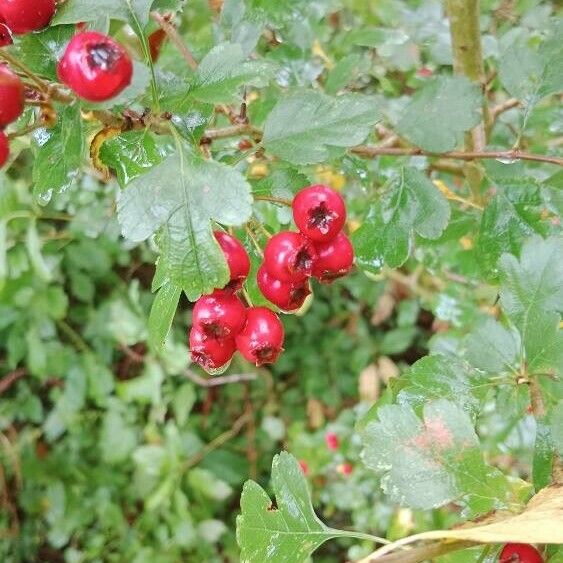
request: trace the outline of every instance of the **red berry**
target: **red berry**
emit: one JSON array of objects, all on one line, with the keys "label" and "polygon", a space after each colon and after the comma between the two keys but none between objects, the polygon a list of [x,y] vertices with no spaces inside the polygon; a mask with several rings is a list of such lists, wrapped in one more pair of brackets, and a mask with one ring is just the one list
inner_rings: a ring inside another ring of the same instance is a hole
[{"label": "red berry", "polygon": [[342,230],[346,219],[346,211],[345,204],[341,196],[335,191],[327,186],[321,185],[312,185],[300,191],[295,197],[292,204],[294,221],[301,232],[313,241],[324,242],[331,240]]},{"label": "red berry", "polygon": [[54,14],[56,9],[56,5],[55,0],[0,0],[0,13],[6,23],[13,33],[18,34],[23,34],[42,29],[48,25]]},{"label": "red berry", "polygon": [[339,440],[337,435],[333,432],[327,432],[325,435],[325,441],[328,448],[328,449],[333,450],[337,450],[339,447]]},{"label": "red berry", "polygon": [[10,29],[3,23],[0,22],[0,47],[6,46],[9,45],[13,43],[12,36]]},{"label": "red berry", "polygon": [[236,342],[237,348],[244,358],[258,366],[265,364],[274,363],[278,358],[283,349],[284,335],[284,330],[283,325],[277,315],[269,309],[264,307],[252,307],[247,309],[247,321],[245,327],[236,337]]},{"label": "red berry", "polygon": [[0,65],[0,128],[4,127],[17,119],[23,111],[24,105],[24,88],[20,78],[5,65]]},{"label": "red berry", "polygon": [[507,543],[502,550],[499,559],[499,563],[543,563],[543,558],[537,549],[528,544]]},{"label": "red berry", "polygon": [[213,294],[203,296],[198,299],[193,310],[193,326],[204,334],[209,338],[216,339],[233,338],[243,329],[246,318],[246,309],[238,297],[229,293],[217,289]]},{"label": "red berry", "polygon": [[299,233],[287,231],[283,231],[270,238],[264,250],[264,264],[269,274],[274,277],[282,281],[291,282],[298,282],[303,280],[307,277],[311,276],[316,255],[313,245],[306,237]]},{"label": "red berry", "polygon": [[348,274],[353,265],[354,257],[354,250],[349,238],[341,231],[334,240],[324,243],[318,243],[314,245],[318,256],[313,268],[313,276],[323,283],[330,283],[336,279]]},{"label": "red berry", "polygon": [[5,164],[8,158],[9,154],[9,142],[7,137],[3,131],[0,131],[0,169]]},{"label": "red berry", "polygon": [[433,76],[433,71],[430,69],[425,67],[421,67],[421,68],[417,70],[417,75],[422,78],[428,78]]},{"label": "red berry", "polygon": [[148,38],[149,45],[151,58],[152,62],[156,62],[159,58],[162,46],[166,38],[166,32],[162,29],[158,29],[150,34]]},{"label": "red berry", "polygon": [[130,84],[132,78],[133,66],[129,56],[122,46],[106,35],[93,31],[87,31],[76,34],[68,45],[63,56],[58,65],[57,70],[59,79],[75,92],[78,96],[93,102],[100,102],[114,97]]},{"label": "red berry", "polygon": [[353,470],[353,466],[349,463],[342,463],[337,466],[337,472],[341,474],[347,476],[351,474]]},{"label": "red berry", "polygon": [[308,295],[311,293],[308,279],[297,282],[285,282],[277,279],[269,275],[264,265],[262,265],[257,272],[257,284],[263,295],[272,303],[284,311],[294,311],[300,309]]},{"label": "red berry", "polygon": [[304,460],[299,460],[299,462],[298,462],[302,472],[305,476],[308,475],[309,471],[309,468],[307,462]]},{"label": "red berry", "polygon": [[233,338],[226,338],[222,339],[208,338],[205,333],[195,327],[190,330],[189,343],[192,361],[207,370],[216,370],[224,366],[231,360],[236,348],[235,342]]},{"label": "red berry", "polygon": [[226,290],[235,291],[239,290],[246,279],[250,270],[250,261],[247,253],[244,247],[238,239],[222,231],[215,231],[214,235],[224,254],[230,271],[230,280],[228,284],[225,288]]}]

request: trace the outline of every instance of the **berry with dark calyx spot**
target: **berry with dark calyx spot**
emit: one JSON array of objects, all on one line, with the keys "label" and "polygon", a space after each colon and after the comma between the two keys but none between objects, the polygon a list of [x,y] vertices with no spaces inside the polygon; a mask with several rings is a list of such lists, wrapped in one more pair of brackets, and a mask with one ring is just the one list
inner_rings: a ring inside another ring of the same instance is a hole
[{"label": "berry with dark calyx spot", "polygon": [[3,24],[0,18],[0,47],[5,47],[3,46],[11,45],[13,42],[12,35],[10,30],[4,22]]},{"label": "berry with dark calyx spot", "polygon": [[293,282],[299,282],[311,276],[316,257],[316,253],[313,245],[309,239],[299,233],[288,231],[283,231],[270,238],[264,250],[264,264],[267,271],[270,275],[282,281]]},{"label": "berry with dark calyx spot", "polygon": [[86,31],[76,34],[68,45],[62,58],[59,62],[57,69],[59,79],[71,89],[80,97],[93,102],[100,102],[113,98],[131,83],[133,68],[132,61],[124,48],[110,37],[94,31]]},{"label": "berry with dark calyx spot", "polygon": [[237,348],[244,358],[257,366],[274,363],[278,358],[283,349],[284,335],[284,328],[279,318],[274,312],[267,308],[263,307],[251,307],[247,309],[247,321],[245,327],[236,337],[236,342]]},{"label": "berry with dark calyx spot", "polygon": [[257,272],[257,285],[264,296],[272,303],[284,311],[295,311],[300,309],[303,305],[307,297],[311,293],[309,281],[306,279],[299,282],[287,282],[279,280],[269,275],[264,265],[262,265]]},{"label": "berry with dark calyx spot", "polygon": [[23,84],[18,76],[10,70],[7,66],[0,64],[0,128],[5,127],[17,119],[23,111],[24,105],[24,89]]},{"label": "berry with dark calyx spot", "polygon": [[230,271],[230,280],[228,284],[224,289],[231,291],[235,291],[240,290],[250,271],[250,259],[244,247],[240,241],[234,237],[222,231],[215,231],[214,235],[224,254]]},{"label": "berry with dark calyx spot", "polygon": [[543,563],[544,559],[537,549],[531,545],[527,544],[507,543],[503,548],[499,557],[499,563]]},{"label": "berry with dark calyx spot", "polygon": [[295,197],[292,204],[294,221],[301,232],[313,241],[324,242],[331,240],[342,230],[346,220],[346,210],[344,201],[338,193],[326,185],[312,185],[300,191]]},{"label": "berry with dark calyx spot", "polygon": [[8,159],[9,155],[9,142],[7,137],[3,131],[0,131],[0,169],[5,164]]},{"label": "berry with dark calyx spot", "polygon": [[349,239],[344,233],[340,233],[334,240],[324,243],[316,243],[315,247],[317,255],[313,270],[313,276],[318,279],[321,283],[330,283],[335,280],[348,274],[353,265],[354,259],[354,249]]},{"label": "berry with dark calyx spot", "polygon": [[218,370],[230,362],[236,350],[236,345],[233,338],[226,338],[220,339],[208,338],[205,333],[195,327],[190,330],[189,343],[192,361],[199,365],[207,371]]},{"label": "berry with dark calyx spot", "polygon": [[198,299],[193,310],[193,326],[204,334],[209,338],[214,339],[234,338],[244,327],[246,319],[246,308],[237,296],[221,290],[217,290],[212,294],[203,296]]},{"label": "berry with dark calyx spot", "polygon": [[14,34],[24,34],[42,29],[48,25],[52,18],[56,10],[56,4],[55,0],[0,0],[0,14],[7,25]]}]

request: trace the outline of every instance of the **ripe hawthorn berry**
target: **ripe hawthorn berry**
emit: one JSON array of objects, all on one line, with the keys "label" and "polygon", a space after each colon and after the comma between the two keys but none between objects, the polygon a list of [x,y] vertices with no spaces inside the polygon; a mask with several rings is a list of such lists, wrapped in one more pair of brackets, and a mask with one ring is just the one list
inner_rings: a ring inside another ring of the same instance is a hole
[{"label": "ripe hawthorn berry", "polygon": [[341,231],[332,242],[318,243],[314,244],[317,255],[317,258],[314,265],[312,275],[322,283],[330,283],[336,279],[347,275],[353,266],[354,256],[354,250],[349,238]]},{"label": "ripe hawthorn berry", "polygon": [[309,239],[299,233],[288,231],[283,231],[270,238],[264,250],[264,264],[268,273],[275,278],[287,282],[299,282],[311,276],[316,257],[316,253],[313,245]]},{"label": "ripe hawthorn berry", "polygon": [[543,557],[536,548],[531,545],[527,544],[508,543],[503,548],[499,557],[499,563],[543,563]]},{"label": "ripe hawthorn berry", "polygon": [[202,331],[196,327],[192,327],[189,337],[189,344],[192,361],[207,370],[218,370],[227,364],[232,358],[236,350],[236,345],[233,338],[221,338],[223,339],[210,338]]},{"label": "ripe hawthorn berry", "polygon": [[348,463],[342,463],[337,466],[337,472],[345,476],[349,476],[352,472],[353,468],[352,464]]},{"label": "ripe hawthorn berry", "polygon": [[24,88],[20,78],[5,65],[0,65],[0,128],[4,127],[17,119],[23,111],[24,105]]},{"label": "ripe hawthorn berry", "polygon": [[283,350],[284,334],[283,324],[275,313],[266,307],[251,307],[247,309],[247,319],[246,324],[242,331],[236,336],[236,342],[237,348],[244,358],[258,366],[275,362]]},{"label": "ripe hawthorn berry", "polygon": [[301,232],[313,241],[324,242],[332,240],[342,229],[346,220],[346,210],[344,201],[338,193],[326,185],[312,185],[300,191],[295,197],[292,204],[294,221]]},{"label": "ripe hawthorn berry", "polygon": [[214,235],[224,254],[230,271],[230,281],[224,289],[230,291],[235,291],[240,290],[250,271],[250,259],[244,247],[240,241],[234,237],[222,231],[215,231]]},{"label": "ripe hawthorn berry", "polygon": [[5,164],[8,158],[9,154],[9,142],[7,137],[3,131],[0,131],[0,169]]},{"label": "ripe hawthorn berry", "polygon": [[12,32],[16,34],[23,34],[39,30],[47,26],[51,20],[56,10],[56,4],[55,0],[0,0],[0,15]]},{"label": "ripe hawthorn berry", "polygon": [[239,298],[232,294],[221,290],[216,290],[214,293],[200,297],[195,304],[193,311],[193,327],[200,331],[210,339],[216,339],[233,338],[241,331],[244,326],[246,318],[246,310]]},{"label": "ripe hawthorn berry", "polygon": [[339,439],[337,435],[333,432],[327,432],[325,435],[325,442],[328,448],[328,449],[333,450],[333,451],[338,449],[339,447]]},{"label": "ripe hawthorn berry", "polygon": [[85,31],[75,35],[68,45],[62,58],[59,62],[57,69],[59,79],[79,96],[89,101],[96,102],[104,101],[114,97],[131,83],[133,68],[132,61],[124,48],[110,37],[94,31]]},{"label": "ripe hawthorn berry", "polygon": [[297,282],[285,282],[277,279],[269,275],[264,265],[258,269],[257,276],[257,284],[263,295],[272,303],[284,311],[296,311],[302,307],[307,297],[311,292],[309,282],[307,279]]},{"label": "ripe hawthorn berry", "polygon": [[12,35],[10,30],[6,24],[2,22],[0,17],[0,47],[4,47],[13,43]]}]

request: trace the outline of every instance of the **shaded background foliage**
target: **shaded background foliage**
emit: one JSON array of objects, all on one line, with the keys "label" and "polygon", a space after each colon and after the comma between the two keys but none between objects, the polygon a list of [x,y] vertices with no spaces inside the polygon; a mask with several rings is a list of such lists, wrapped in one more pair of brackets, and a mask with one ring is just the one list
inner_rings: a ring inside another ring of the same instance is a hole
[{"label": "shaded background foliage", "polygon": [[[449,527],[463,518],[457,504],[424,510],[397,505],[380,489],[377,475],[360,462],[361,441],[355,426],[377,399],[379,407],[407,395],[423,404],[443,365],[418,366],[422,390],[397,377],[428,353],[462,356],[483,372],[495,373],[499,380],[486,380],[477,399],[466,394],[487,463],[512,478],[513,494],[527,497],[533,476],[535,430],[528,389],[495,357],[488,365],[482,355],[490,344],[511,347],[508,328],[481,327],[499,316],[499,259],[504,252],[518,256],[531,235],[546,237],[558,233],[563,178],[555,166],[522,161],[484,160],[483,201],[473,206],[460,170],[422,156],[365,158],[344,149],[362,142],[380,116],[374,139],[385,142],[393,133],[432,152],[453,150],[479,119],[480,91],[468,81],[453,77],[449,27],[440,1],[390,0],[367,2],[355,0],[229,0],[224,3],[199,0],[181,6],[179,29],[201,65],[194,75],[171,44],[165,43],[157,69],[160,105],[176,114],[174,123],[183,138],[197,146],[206,128],[231,125],[227,116],[213,109],[226,104],[238,113],[244,89],[251,124],[265,130],[264,151],[241,157],[240,138],[217,139],[203,145],[219,162],[236,165],[258,195],[288,197],[309,182],[327,182],[346,195],[359,266],[352,276],[329,287],[316,287],[314,303],[304,315],[284,317],[287,349],[275,367],[257,370],[237,359],[226,375],[243,374],[248,380],[214,386],[188,362],[186,331],[190,323],[190,303],[182,297],[166,347],[157,353],[149,343],[149,320],[158,241],[134,242],[122,239],[115,203],[121,188],[162,162],[175,149],[170,139],[144,131],[129,131],[102,144],[96,171],[83,157],[99,124],[80,118],[79,107],[61,107],[55,130],[40,129],[13,142],[14,164],[0,176],[0,353],[2,376],[0,383],[0,556],[3,561],[160,561],[239,561],[234,529],[242,485],[250,477],[267,487],[273,455],[285,448],[305,463],[317,513],[332,526],[376,533],[393,539],[421,530]],[[481,23],[489,102],[494,108],[515,96],[518,101],[498,114],[489,142],[490,149],[513,147],[562,156],[563,112],[560,105],[561,31],[556,2],[483,1]],[[50,29],[18,40],[13,50],[35,72],[52,79],[58,50],[73,34],[73,2],[69,0]],[[109,29],[133,50],[142,50],[132,31],[124,27],[113,1],[79,14],[99,29]],[[370,543],[340,538],[322,547],[314,560],[337,561],[369,554]],[[299,131],[299,109],[311,100],[326,103],[332,117],[325,126],[312,120],[307,136]],[[138,67],[133,89],[121,103],[140,111],[150,98],[148,68]],[[287,210],[258,201],[254,216],[273,232],[290,222]],[[562,417],[560,380],[541,381],[558,429]],[[352,116],[346,101],[325,101],[319,92],[365,94]],[[443,561],[476,561],[495,553],[478,548],[443,557]],[[296,97],[296,106],[276,108],[274,125],[270,112],[287,89]],[[246,231],[239,230],[257,268],[259,257]],[[180,1],[156,0],[154,8],[176,11]],[[327,431],[338,435],[338,450],[326,447]],[[438,94],[443,100],[436,115],[426,111]],[[408,186],[401,184],[400,165],[407,165]],[[246,290],[255,302],[261,300],[252,282]],[[33,121],[30,109],[19,125]],[[237,48],[216,47],[227,40]],[[553,562],[563,556],[552,547]]]}]

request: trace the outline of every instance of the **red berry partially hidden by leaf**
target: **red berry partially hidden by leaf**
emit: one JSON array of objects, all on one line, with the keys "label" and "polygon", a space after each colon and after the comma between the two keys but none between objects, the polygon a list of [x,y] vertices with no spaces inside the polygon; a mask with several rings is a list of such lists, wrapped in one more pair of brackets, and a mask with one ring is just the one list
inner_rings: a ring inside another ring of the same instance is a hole
[{"label": "red berry partially hidden by leaf", "polygon": [[277,315],[269,309],[264,307],[252,307],[247,309],[247,321],[245,327],[236,337],[236,342],[237,348],[244,358],[258,366],[265,364],[275,363],[283,349],[284,335],[284,330],[283,325]]},{"label": "red berry partially hidden by leaf", "polygon": [[162,46],[166,38],[166,32],[162,29],[158,29],[151,33],[148,38],[151,59],[154,63],[158,60]]},{"label": "red berry partially hidden by leaf", "polygon": [[233,291],[240,290],[250,271],[250,261],[247,253],[244,247],[240,241],[234,237],[222,231],[215,231],[214,235],[224,254],[230,271],[230,280],[228,285],[223,289]]},{"label": "red berry partially hidden by leaf", "polygon": [[7,137],[3,131],[0,131],[0,169],[5,164],[8,158],[9,154],[9,142]]},{"label": "red berry partially hidden by leaf", "polygon": [[501,552],[499,559],[499,563],[543,563],[543,558],[536,548],[528,544],[507,543],[504,547]]},{"label": "red berry partially hidden by leaf", "polygon": [[298,282],[303,280],[311,275],[316,257],[316,253],[312,243],[306,237],[299,233],[287,231],[282,231],[271,238],[266,245],[264,252],[264,264],[267,271],[270,275],[282,281],[291,282]]},{"label": "red berry partially hidden by leaf", "polygon": [[346,220],[346,211],[345,204],[342,198],[336,191],[325,185],[312,185],[300,191],[295,197],[292,204],[294,221],[301,232],[313,241],[324,242],[331,240],[342,230]]},{"label": "red berry partially hidden by leaf", "polygon": [[307,279],[297,282],[285,282],[277,279],[269,275],[264,265],[262,265],[257,272],[257,284],[264,297],[281,309],[285,311],[296,311],[302,307],[307,297],[311,292],[309,282]]},{"label": "red berry partially hidden by leaf", "polygon": [[353,266],[354,256],[354,249],[349,239],[342,231],[334,240],[324,243],[319,243],[315,244],[317,255],[313,270],[313,276],[318,279],[321,283],[330,283],[336,279],[347,275]]},{"label": "red berry partially hidden by leaf", "polygon": [[9,28],[3,23],[0,22],[0,47],[6,46],[9,45],[13,43],[12,35]]},{"label": "red berry partially hidden by leaf", "polygon": [[308,475],[309,471],[309,468],[307,462],[304,460],[299,460],[299,462],[298,462],[302,472],[305,476]]},{"label": "red berry partially hidden by leaf", "polygon": [[236,348],[235,342],[233,338],[216,339],[207,337],[206,334],[197,328],[193,327],[190,332],[189,343],[192,361],[208,371],[217,370],[226,365],[231,360]]},{"label": "red berry partially hidden by leaf", "polygon": [[327,432],[325,435],[325,441],[328,448],[328,449],[333,450],[337,450],[339,447],[339,440],[337,435],[333,432]]},{"label": "red berry partially hidden by leaf", "polygon": [[48,25],[54,14],[56,9],[56,5],[55,0],[0,0],[0,14],[13,33],[18,34],[23,34],[42,29]]},{"label": "red berry partially hidden by leaf", "polygon": [[79,96],[89,101],[98,102],[113,98],[131,83],[133,68],[132,62],[129,56],[122,46],[106,35],[93,31],[85,31],[74,36],[68,45],[63,56],[58,65],[57,70],[59,79],[63,82]]},{"label": "red berry partially hidden by leaf", "polygon": [[200,297],[196,303],[193,310],[193,327],[200,331],[209,338],[214,339],[234,338],[244,327],[246,319],[246,310],[239,298],[225,291],[217,290],[213,294]]},{"label": "red berry partially hidden by leaf", "polygon": [[20,78],[5,65],[0,65],[0,128],[4,127],[17,119],[23,111],[24,105],[24,88]]}]

